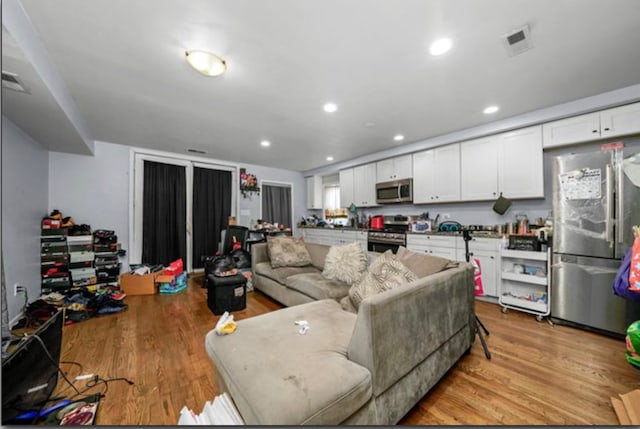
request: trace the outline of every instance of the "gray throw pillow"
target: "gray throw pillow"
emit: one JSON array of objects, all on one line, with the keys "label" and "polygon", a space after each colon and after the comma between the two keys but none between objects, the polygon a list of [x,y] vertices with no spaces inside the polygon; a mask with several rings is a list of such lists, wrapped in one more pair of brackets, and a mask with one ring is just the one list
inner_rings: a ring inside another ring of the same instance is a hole
[{"label": "gray throw pillow", "polygon": [[357,242],[353,242],[342,246],[331,246],[325,258],[324,267],[322,274],[326,279],[339,280],[351,285],[360,279],[367,267],[367,257],[361,245]]},{"label": "gray throw pillow", "polygon": [[352,286],[349,291],[349,297],[354,307],[358,309],[361,302],[368,297],[416,280],[418,277],[410,270],[389,250],[372,262],[368,270],[362,277],[360,281]]},{"label": "gray throw pillow", "polygon": [[311,256],[303,241],[289,236],[283,236],[271,237],[267,237],[267,245],[270,261],[272,268],[285,267],[297,267],[306,266],[311,264]]},{"label": "gray throw pillow", "polygon": [[444,258],[414,252],[403,247],[399,247],[397,254],[397,258],[419,278],[422,278],[441,271],[458,266],[458,263]]}]

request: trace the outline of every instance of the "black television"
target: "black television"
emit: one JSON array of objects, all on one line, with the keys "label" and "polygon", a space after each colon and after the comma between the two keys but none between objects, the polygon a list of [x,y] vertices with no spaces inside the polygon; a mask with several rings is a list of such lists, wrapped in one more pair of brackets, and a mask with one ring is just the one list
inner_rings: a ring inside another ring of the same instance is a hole
[{"label": "black television", "polygon": [[[33,333],[42,340],[43,345],[32,335],[27,336],[19,342],[16,348],[7,358],[2,361],[2,424],[13,424],[20,423],[31,424],[33,421],[20,421],[15,418],[31,410],[37,411],[41,409],[50,396],[57,384],[62,341],[63,314],[59,310]],[[49,359],[43,347],[44,343],[53,360]]]}]

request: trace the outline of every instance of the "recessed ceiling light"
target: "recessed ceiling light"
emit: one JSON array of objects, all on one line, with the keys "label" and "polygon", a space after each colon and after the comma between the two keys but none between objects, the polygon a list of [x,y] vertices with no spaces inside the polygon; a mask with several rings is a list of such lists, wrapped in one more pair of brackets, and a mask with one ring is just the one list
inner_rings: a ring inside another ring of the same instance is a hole
[{"label": "recessed ceiling light", "polygon": [[337,105],[333,103],[327,103],[323,106],[323,110],[328,113],[332,113],[336,111],[337,109]]},{"label": "recessed ceiling light", "polygon": [[335,159],[331,156],[327,156],[326,159],[328,161],[332,161]]},{"label": "recessed ceiling light", "polygon": [[404,136],[400,134],[393,136],[394,141],[400,141],[404,140]]},{"label": "recessed ceiling light", "polygon": [[260,142],[261,146],[266,147],[268,147],[272,144],[269,141],[265,140],[264,140]]},{"label": "recessed ceiling light", "polygon": [[500,107],[493,105],[485,108],[483,111],[484,114],[492,114],[498,111]]},{"label": "recessed ceiling light", "polygon": [[218,76],[223,74],[226,70],[226,63],[223,59],[212,53],[198,50],[185,51],[185,59],[195,70],[206,76]]},{"label": "recessed ceiling light", "polygon": [[445,53],[451,49],[452,43],[451,39],[446,38],[442,38],[433,42],[430,46],[429,50],[432,55],[436,56],[441,55]]}]

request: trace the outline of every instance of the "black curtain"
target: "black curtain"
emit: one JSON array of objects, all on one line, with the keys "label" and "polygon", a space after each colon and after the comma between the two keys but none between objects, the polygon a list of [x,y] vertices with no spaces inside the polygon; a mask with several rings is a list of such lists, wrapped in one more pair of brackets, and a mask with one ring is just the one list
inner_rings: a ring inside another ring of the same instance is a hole
[{"label": "black curtain", "polygon": [[221,240],[221,230],[226,229],[231,210],[232,176],[231,171],[225,171],[194,167],[193,183],[193,268],[200,268],[204,266],[200,257],[214,255]]},{"label": "black curtain", "polygon": [[144,161],[143,231],[142,262],[150,264],[162,264],[166,266],[171,262],[181,257],[186,266],[186,167],[149,161]]},{"label": "black curtain", "polygon": [[287,227],[292,227],[291,196],[291,187],[287,185],[281,186],[263,184],[262,191],[262,220],[271,223],[276,223],[283,224]]}]

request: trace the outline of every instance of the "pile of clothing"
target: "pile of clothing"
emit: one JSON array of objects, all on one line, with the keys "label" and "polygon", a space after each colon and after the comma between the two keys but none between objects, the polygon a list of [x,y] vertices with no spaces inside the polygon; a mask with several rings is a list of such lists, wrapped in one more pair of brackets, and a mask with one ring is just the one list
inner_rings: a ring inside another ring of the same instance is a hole
[{"label": "pile of clothing", "polygon": [[35,301],[32,305],[42,305],[35,303],[42,302],[55,308],[65,307],[66,323],[72,323],[86,320],[97,315],[109,314],[121,312],[127,308],[127,304],[124,302],[125,294],[111,289],[107,289],[97,292],[91,292],[84,289],[71,290],[65,294],[54,292],[41,296],[39,300]]}]

